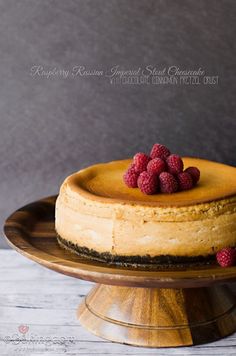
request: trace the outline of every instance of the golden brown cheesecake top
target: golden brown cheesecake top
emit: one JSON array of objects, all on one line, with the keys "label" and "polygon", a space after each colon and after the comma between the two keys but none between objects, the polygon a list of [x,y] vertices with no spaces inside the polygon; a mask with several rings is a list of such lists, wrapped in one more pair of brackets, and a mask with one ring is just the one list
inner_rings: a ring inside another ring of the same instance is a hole
[{"label": "golden brown cheesecake top", "polygon": [[130,188],[125,185],[123,181],[123,175],[128,166],[131,162],[131,159],[115,161],[94,165],[84,169],[68,177],[65,183],[69,185],[71,190],[89,199],[103,202],[127,204],[137,204],[153,206],[161,206],[165,207],[172,206],[180,207],[210,202],[227,198],[236,195],[236,168],[228,165],[197,158],[183,158],[185,168],[192,166],[197,166],[201,173],[200,181],[195,187],[187,191],[183,191],[171,194],[164,194],[160,193],[153,195],[145,195],[137,188]]}]

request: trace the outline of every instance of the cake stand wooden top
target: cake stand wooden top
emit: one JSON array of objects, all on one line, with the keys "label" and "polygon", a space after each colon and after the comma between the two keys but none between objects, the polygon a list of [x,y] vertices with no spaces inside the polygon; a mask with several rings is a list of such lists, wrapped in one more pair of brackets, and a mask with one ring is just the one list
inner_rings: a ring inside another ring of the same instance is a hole
[{"label": "cake stand wooden top", "polygon": [[184,266],[173,266],[169,268],[152,268],[151,270],[146,267],[125,267],[114,265],[110,265],[85,258],[72,253],[61,248],[57,242],[54,223],[54,216],[56,195],[32,203],[23,207],[12,214],[6,221],[4,230],[7,240],[11,247],[26,257],[50,269],[70,276],[103,284],[138,287],[182,288],[187,288],[208,286],[215,283],[225,283],[236,281],[236,267],[222,268],[216,264],[196,266],[192,265]]}]

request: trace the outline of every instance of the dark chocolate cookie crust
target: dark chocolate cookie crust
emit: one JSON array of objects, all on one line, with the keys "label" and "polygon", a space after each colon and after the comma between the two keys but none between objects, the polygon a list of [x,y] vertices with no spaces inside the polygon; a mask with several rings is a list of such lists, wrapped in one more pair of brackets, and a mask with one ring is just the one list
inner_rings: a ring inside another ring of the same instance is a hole
[{"label": "dark chocolate cookie crust", "polygon": [[58,242],[62,247],[67,249],[72,252],[84,257],[98,261],[103,262],[114,264],[125,265],[166,265],[164,266],[173,265],[198,264],[209,263],[214,259],[214,255],[202,256],[197,256],[189,257],[181,256],[161,255],[152,257],[149,255],[142,256],[138,255],[131,256],[117,255],[113,255],[109,252],[100,253],[92,249],[90,249],[84,246],[79,246],[62,238],[61,236],[57,234],[57,238]]}]

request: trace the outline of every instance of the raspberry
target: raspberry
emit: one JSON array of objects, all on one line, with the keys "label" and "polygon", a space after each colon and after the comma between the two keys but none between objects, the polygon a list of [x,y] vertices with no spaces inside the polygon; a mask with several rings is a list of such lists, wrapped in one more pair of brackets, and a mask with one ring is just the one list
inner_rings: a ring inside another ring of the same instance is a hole
[{"label": "raspberry", "polygon": [[234,265],[236,261],[236,253],[234,248],[223,248],[223,249],[218,252],[217,251],[216,257],[217,261],[221,267],[229,267]]},{"label": "raspberry", "polygon": [[142,193],[150,195],[156,193],[158,189],[158,177],[155,175],[151,174],[146,171],[144,171],[139,175],[138,182],[138,186],[140,189]]},{"label": "raspberry", "polygon": [[169,173],[173,174],[177,174],[182,172],[183,170],[183,162],[180,156],[176,155],[177,154],[173,154],[169,156],[166,161],[167,163]]},{"label": "raspberry", "polygon": [[166,169],[166,165],[164,161],[160,158],[154,158],[148,162],[147,169],[148,172],[154,174],[158,175]]},{"label": "raspberry", "polygon": [[131,165],[128,169],[123,176],[123,180],[126,185],[131,188],[136,188],[137,186],[137,182],[139,175],[140,174],[136,172],[132,164]]},{"label": "raspberry", "polygon": [[135,172],[135,167],[134,163],[130,163],[130,165],[128,167],[127,171],[130,170],[134,170]]},{"label": "raspberry", "polygon": [[185,169],[185,172],[189,173],[191,175],[193,182],[194,185],[199,181],[200,177],[200,172],[198,168],[196,167],[187,167],[189,168]]},{"label": "raspberry", "polygon": [[179,190],[187,190],[192,188],[193,186],[193,181],[191,175],[187,172],[183,172],[178,174],[177,178],[179,186]]},{"label": "raspberry", "polygon": [[155,143],[157,144],[154,144],[151,151],[150,156],[153,160],[153,158],[157,158],[166,159],[170,154],[170,153],[169,149],[165,146],[161,144]]},{"label": "raspberry", "polygon": [[173,193],[177,191],[178,189],[178,185],[177,181],[173,175],[167,172],[163,172],[159,175],[160,189],[162,193]]},{"label": "raspberry", "polygon": [[133,161],[136,172],[140,173],[146,170],[148,162],[149,162],[150,158],[149,156],[148,156],[144,153],[138,153],[134,155]]}]

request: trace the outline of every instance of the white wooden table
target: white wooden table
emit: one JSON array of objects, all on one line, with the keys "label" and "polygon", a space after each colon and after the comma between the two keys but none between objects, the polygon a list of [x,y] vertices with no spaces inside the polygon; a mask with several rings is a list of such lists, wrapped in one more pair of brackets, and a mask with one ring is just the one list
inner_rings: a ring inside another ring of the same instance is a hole
[{"label": "white wooden table", "polygon": [[[85,330],[76,319],[76,308],[93,283],[82,281],[56,273],[28,260],[12,250],[0,250],[0,356],[14,356],[23,355],[27,356],[40,355],[127,355],[205,355],[236,355],[236,334],[214,343],[194,347],[169,349],[150,349],[133,347],[109,342],[96,337]],[[236,293],[236,286],[233,287]]]}]

